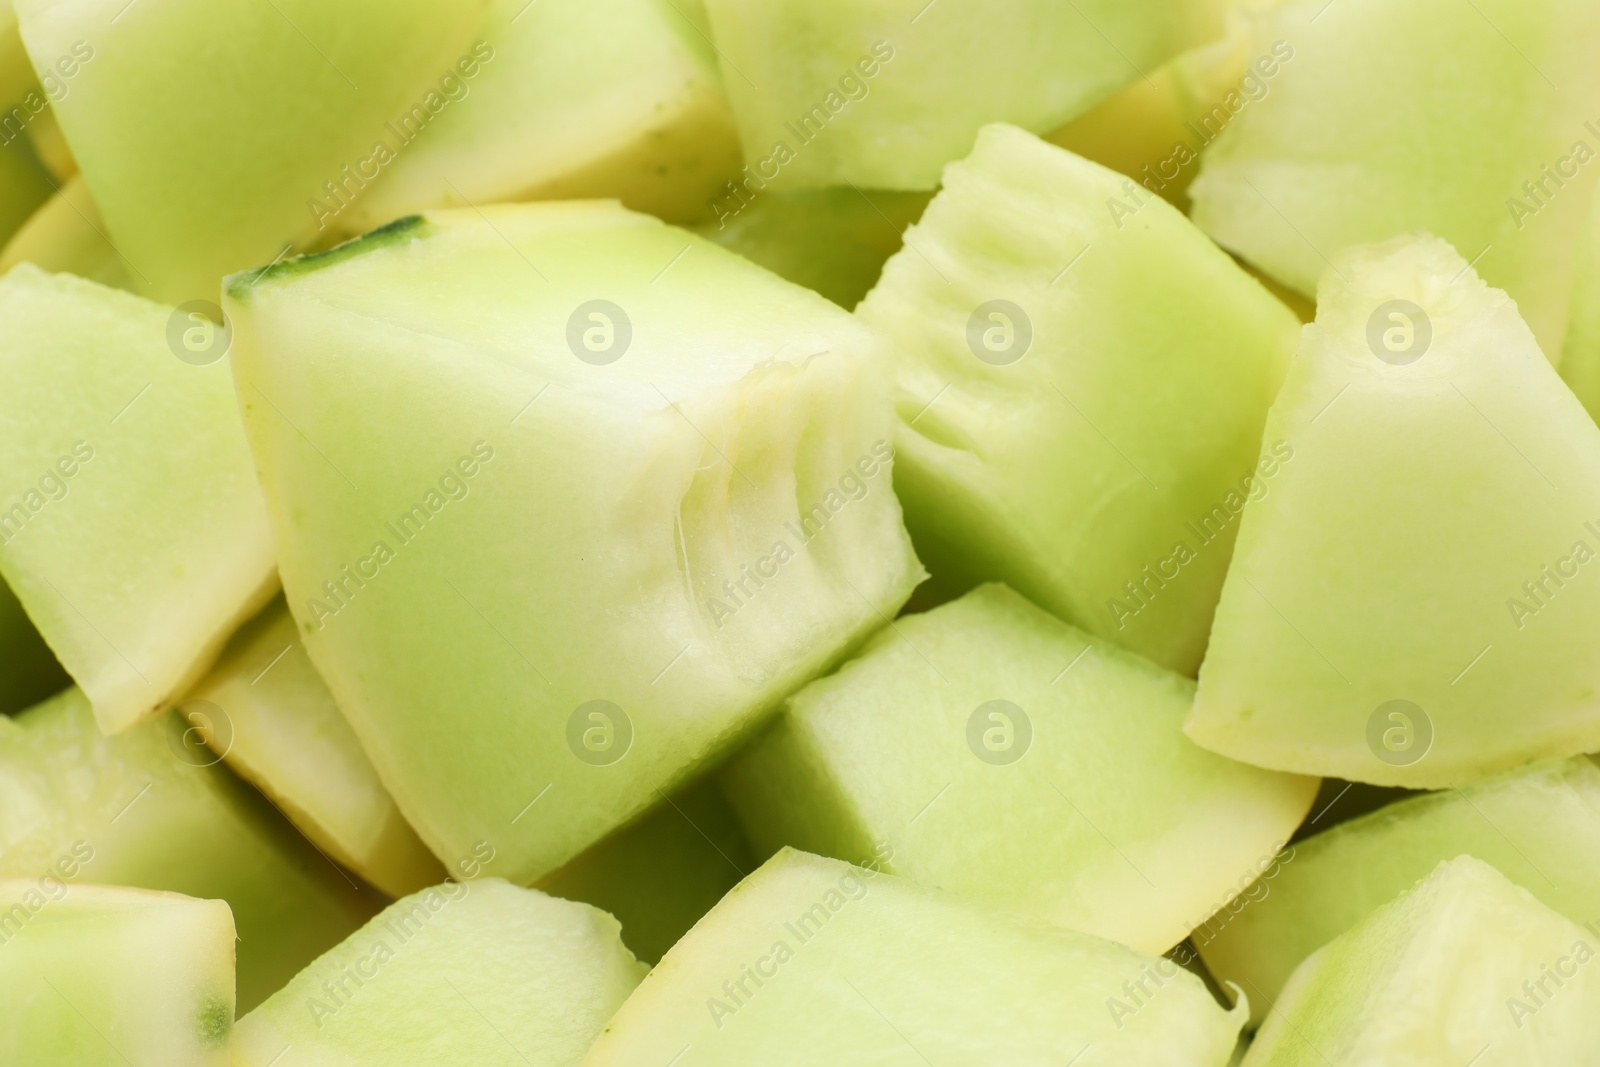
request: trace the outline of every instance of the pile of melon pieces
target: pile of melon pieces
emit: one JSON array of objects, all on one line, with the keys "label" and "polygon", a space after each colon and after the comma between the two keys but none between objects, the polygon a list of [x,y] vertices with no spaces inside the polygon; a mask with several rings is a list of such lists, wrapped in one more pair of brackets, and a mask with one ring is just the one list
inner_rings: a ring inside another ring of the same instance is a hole
[{"label": "pile of melon pieces", "polygon": [[662,1067],[841,1064],[925,1067],[1600,1067],[1600,697],[1600,4],[1563,0],[0,0],[0,481],[0,1064],[19,1067]]}]

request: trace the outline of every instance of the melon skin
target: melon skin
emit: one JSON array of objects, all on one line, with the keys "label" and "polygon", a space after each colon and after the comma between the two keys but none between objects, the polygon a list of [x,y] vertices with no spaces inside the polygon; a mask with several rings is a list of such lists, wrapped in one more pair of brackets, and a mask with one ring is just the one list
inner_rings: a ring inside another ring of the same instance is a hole
[{"label": "melon skin", "polygon": [[44,879],[0,880],[0,995],[7,1006],[7,1025],[0,1033],[0,1057],[12,1064],[70,1064],[74,1067],[123,1067],[149,1064],[167,1067],[227,1067],[234,1010],[234,924],[227,903],[135,889],[68,884],[47,875]]},{"label": "melon skin", "polygon": [[1467,1064],[1500,1067],[1588,1067],[1600,1063],[1600,1040],[1593,1023],[1600,1010],[1600,967],[1595,966],[1595,925],[1581,926],[1551,910],[1484,861],[1464,855],[1440,863],[1427,878],[1315,953],[1297,969],[1245,1057],[1242,1067],[1294,1067],[1333,1064]]},{"label": "melon skin", "polygon": [[1262,427],[1300,329],[1294,315],[1165,202],[1132,181],[1009,126],[985,127],[970,157],[946,169],[945,184],[856,313],[893,340],[897,379],[897,484],[914,542],[947,597],[988,579],[1003,582],[1065,620],[1191,677],[1199,666],[1245,498],[1270,492],[1288,455],[1277,436],[1262,437]]},{"label": "melon skin", "polygon": [[1322,284],[1318,312],[1268,418],[1264,441],[1286,440],[1295,452],[1269,495],[1247,504],[1186,731],[1198,743],[1236,759],[1284,770],[1408,788],[1441,788],[1483,779],[1540,760],[1600,749],[1600,668],[1590,651],[1600,643],[1600,585],[1578,577],[1600,543],[1600,431],[1548,364],[1508,296],[1479,280],[1461,255],[1439,239],[1417,234],[1344,254]]},{"label": "melon skin", "polygon": [[[892,617],[921,576],[892,491],[888,368],[877,336],[831,304],[687,233],[605,203],[505,206],[435,214],[388,228],[331,253],[236,277],[229,295],[238,395],[275,526],[281,576],[308,651],[408,821],[448,868],[486,842],[499,856],[491,873],[531,884],[644,812],[738,742],[788,694]],[[579,358],[596,298],[623,308],[631,333],[612,332],[604,364]],[[451,709],[471,707],[471,730]]]},{"label": "melon skin", "polygon": [[236,1025],[234,1067],[408,1067],[419,1062],[445,1067],[472,1067],[508,1061],[539,1067],[575,1067],[602,1027],[647,971],[622,945],[617,922],[603,912],[490,877],[467,882],[446,882],[399,900],[311,965]]}]

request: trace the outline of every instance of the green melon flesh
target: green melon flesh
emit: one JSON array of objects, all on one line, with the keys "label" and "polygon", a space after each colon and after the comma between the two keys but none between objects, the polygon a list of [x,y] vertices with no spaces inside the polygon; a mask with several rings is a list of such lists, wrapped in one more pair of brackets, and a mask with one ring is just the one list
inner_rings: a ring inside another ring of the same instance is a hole
[{"label": "green melon flesh", "polygon": [[447,87],[457,96],[398,156],[339,220],[346,232],[355,234],[417,211],[515,200],[617,197],[632,208],[678,221],[705,216],[708,202],[740,164],[740,146],[709,42],[666,0],[498,0],[494,0],[478,36],[485,46]]},{"label": "green melon flesh", "polygon": [[16,1065],[70,1065],[74,1067],[227,1067],[234,1012],[234,924],[227,903],[143,890],[71,885],[52,879],[0,881],[0,1000],[6,1005],[7,1025],[0,1029],[0,1061]]},{"label": "green melon flesh", "polygon": [[1040,132],[1056,128],[1184,49],[1205,41],[1221,32],[1213,14],[1200,5],[1169,0],[1077,0],[1067,5],[1044,0],[1002,5],[975,0],[876,0],[709,0],[708,7],[727,90],[742,137],[751,187],[808,188],[853,184],[867,188],[927,190],[937,187],[943,165],[967,154],[981,125],[1001,120]]},{"label": "green melon flesh", "polygon": [[[1435,788],[1481,779],[1538,759],[1600,749],[1600,583],[1581,570],[1600,545],[1600,447],[1600,431],[1550,367],[1507,295],[1481,282],[1461,256],[1437,238],[1408,237],[1344,254],[1322,286],[1317,314],[1266,425],[1265,441],[1287,441],[1294,451],[1269,495],[1247,504],[1187,731],[1200,744],[1237,759],[1286,770],[1389,785]],[[1423,310],[1401,314],[1392,300]]]},{"label": "green melon flesh", "polygon": [[48,174],[25,136],[17,136],[8,143],[0,144],[0,242],[7,241],[52,194],[52,186]]},{"label": "green melon flesh", "polygon": [[1379,0],[1298,0],[1285,6],[1262,30],[1262,43],[1282,39],[1296,51],[1263,100],[1249,104],[1208,151],[1192,191],[1195,221],[1222,244],[1290,286],[1310,295],[1330,263],[1345,249],[1423,228],[1454,244],[1490,284],[1509,292],[1552,362],[1560,356],[1571,286],[1575,237],[1589,209],[1589,192],[1600,172],[1600,67],[1592,59],[1600,43],[1600,8],[1586,0]]},{"label": "green melon flesh", "polygon": [[[1298,333],[1298,320],[1169,205],[1131,181],[1010,126],[985,128],[971,157],[948,168],[943,187],[856,313],[893,338],[899,384],[896,482],[918,550],[952,593],[983,580],[999,579],[1066,620],[1191,677],[1199,665],[1244,499],[1271,490],[1287,454],[1260,431]],[[998,299],[1022,311],[992,311]]]},{"label": "green melon flesh", "polygon": [[70,685],[71,680],[27,617],[8,585],[0,580],[0,660],[5,666],[0,672],[0,714],[11,714],[31,706]]},{"label": "green melon flesh", "polygon": [[576,1067],[596,1035],[646,972],[621,943],[615,919],[590,907],[557,899],[492,878],[460,883],[448,882],[400,900],[310,966],[236,1025],[234,1067],[413,1067],[479,1067],[502,1063],[538,1067]]},{"label": "green melon flesh", "polygon": [[12,0],[0,0],[0,100],[9,103],[19,100],[36,82],[36,76],[23,45],[18,29],[17,18]]},{"label": "green melon flesh", "polygon": [[12,719],[0,718],[0,877],[36,879],[50,872],[64,879],[171,891],[229,902],[239,929],[238,1005],[246,1011],[288,980],[307,963],[369,918],[380,906],[373,893],[360,889],[317,852],[259,795],[221,766],[195,766],[206,761],[183,744],[184,723],[176,719],[149,723],[111,739],[99,735],[86,699],[75,688]]},{"label": "green melon flesh", "polygon": [[51,176],[59,183],[64,183],[77,175],[78,169],[52,108],[46,107],[28,126],[27,133],[36,154]]},{"label": "green melon flesh", "polygon": [[156,716],[205,671],[233,629],[262,606],[275,586],[270,531],[239,418],[226,358],[201,366],[177,358],[166,340],[174,310],[67,275],[50,275],[23,263],[0,279],[0,374],[7,386],[0,394],[0,570],[59,659],[93,701],[102,730],[112,734]]},{"label": "green melon flesh", "polygon": [[[41,70],[81,40],[92,41],[96,57],[80,69],[54,110],[117,246],[128,258],[144,294],[175,304],[201,299],[216,301],[221,275],[272,259],[288,245],[314,239],[318,231],[310,201],[327,195],[323,183],[346,183],[344,168],[369,157],[376,142],[414,106],[425,106],[438,78],[466,50],[490,0],[358,0],[332,5],[313,0],[274,0],[265,4],[220,5],[198,0],[128,6],[125,0],[18,0],[22,39]],[[218,132],[229,131],[225,149],[218,148]]]},{"label": "green melon flesh", "polygon": [[[920,577],[889,482],[889,373],[878,337],[831,304],[683,231],[605,203],[514,205],[413,218],[330,253],[233,278],[228,298],[239,396],[277,531],[282,577],[310,654],[407,819],[447,866],[487,840],[504,862],[495,872],[522,883],[537,880],[660,800],[733,743],[780,699],[894,615]],[[583,317],[597,298],[621,307],[632,326],[628,349],[617,324]],[[471,730],[447,710],[472,707]]]},{"label": "green melon flesh", "polygon": [[236,633],[211,673],[190,693],[181,711],[205,740],[242,777],[259,787],[311,841],[333,858],[391,896],[398,898],[444,879],[445,871],[402,817],[327,688],[306,655],[294,620],[281,597]]},{"label": "green melon flesh", "polygon": [[1600,185],[1591,196],[1592,203],[1588,221],[1581,233],[1576,259],[1570,316],[1559,367],[1562,377],[1593,418],[1600,419],[1600,209]]},{"label": "green melon flesh", "polygon": [[889,875],[785,849],[737,887],[666,956],[617,1014],[584,1060],[584,1067],[635,1067],[640,1064],[712,1065],[915,1064],[1068,1064],[1078,1067],[1222,1067],[1232,1052],[1243,1013],[1224,1014],[1197,978],[1170,962],[1106,941],[967,902]]},{"label": "green melon flesh", "polygon": [[1483,861],[1465,855],[1441,863],[1426,879],[1315,953],[1296,971],[1243,1060],[1244,1067],[1325,1067],[1329,1065],[1471,1065],[1475,1067],[1589,1067],[1600,1062],[1600,966],[1595,965],[1594,926],[1583,927],[1551,910]]},{"label": "green melon flesh", "polygon": [[28,262],[47,272],[73,274],[112,288],[136,292],[141,286],[107,238],[103,222],[80,174],[63,183],[58,191],[32,214],[0,251],[0,275],[19,263]]},{"label": "green melon flesh", "polygon": [[1600,919],[1600,772],[1587,757],[1547,764],[1476,785],[1409,798],[1295,843],[1235,902],[1212,917],[1192,936],[1207,965],[1220,982],[1235,984],[1249,995],[1258,1022],[1300,961],[1426,875],[1437,863],[1465,852],[1481,858],[1554,909],[1578,923]]},{"label": "green melon flesh", "polygon": [[[1258,860],[1274,855],[1301,822],[1316,792],[1317,780],[1276,774],[1216,757],[1188,741],[1180,727],[1193,695],[1193,684],[1113,645],[1088,637],[1032,606],[1004,586],[988,584],[952,604],[902,619],[833,676],[813,683],[790,700],[783,718],[724,773],[725,785],[754,840],[769,851],[785,844],[858,862],[887,851],[885,871],[1032,913],[1059,924],[1157,953],[1170,949],[1256,875]],[[1010,712],[1015,761],[992,765],[971,748],[971,723],[1007,725],[980,710],[997,699],[1020,707],[1028,725]]]}]

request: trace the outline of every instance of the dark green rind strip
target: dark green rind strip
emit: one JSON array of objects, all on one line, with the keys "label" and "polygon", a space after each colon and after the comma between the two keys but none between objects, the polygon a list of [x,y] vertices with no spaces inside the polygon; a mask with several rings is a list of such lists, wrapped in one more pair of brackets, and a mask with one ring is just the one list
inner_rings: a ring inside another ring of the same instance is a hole
[{"label": "dark green rind strip", "polygon": [[325,251],[292,257],[267,266],[233,274],[224,279],[225,292],[236,298],[244,299],[258,286],[310,273],[330,267],[353,257],[423,236],[429,222],[421,215],[411,215],[393,221]]}]

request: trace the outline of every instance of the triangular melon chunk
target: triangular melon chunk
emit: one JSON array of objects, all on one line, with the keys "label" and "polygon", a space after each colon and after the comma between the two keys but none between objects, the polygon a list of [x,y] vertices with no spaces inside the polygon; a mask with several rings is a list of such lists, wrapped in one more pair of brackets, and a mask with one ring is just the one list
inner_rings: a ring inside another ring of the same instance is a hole
[{"label": "triangular melon chunk", "polygon": [[1591,1067],[1600,1062],[1600,964],[1596,964],[1595,926],[1583,927],[1551,910],[1483,861],[1464,855],[1440,864],[1424,881],[1315,953],[1296,971],[1243,1060],[1243,1067],[1335,1067],[1469,1064],[1473,1067]]},{"label": "triangular melon chunk", "polygon": [[69,885],[51,875],[38,879],[0,881],[0,1003],[4,1003],[6,1023],[0,1030],[0,1062],[17,1067],[130,1067],[227,1067],[234,1014],[234,923],[227,903],[136,889]]},{"label": "triangular melon chunk", "polygon": [[1293,451],[1269,494],[1246,505],[1187,731],[1207,748],[1264,766],[1380,784],[1432,788],[1480,779],[1539,758],[1566,756],[1600,748],[1600,451],[1600,431],[1551,368],[1505,293],[1489,288],[1448,244],[1426,236],[1401,238],[1340,256],[1322,285],[1317,315],[1267,422],[1265,441],[1284,441]]}]

